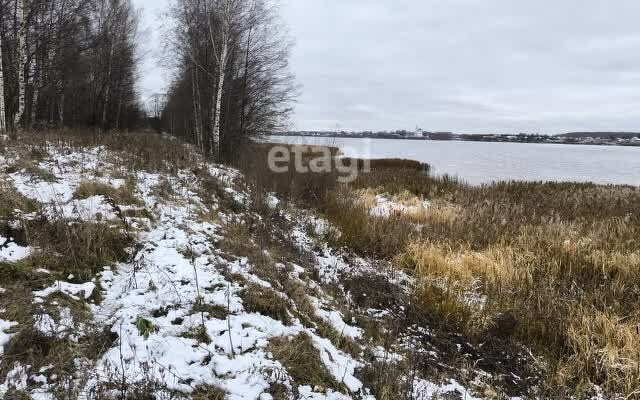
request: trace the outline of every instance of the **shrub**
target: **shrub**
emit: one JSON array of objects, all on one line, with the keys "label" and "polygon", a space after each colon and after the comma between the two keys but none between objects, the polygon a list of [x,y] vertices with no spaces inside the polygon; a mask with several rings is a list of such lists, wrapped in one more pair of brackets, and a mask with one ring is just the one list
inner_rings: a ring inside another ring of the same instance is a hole
[{"label": "shrub", "polygon": [[159,328],[150,321],[141,316],[138,316],[135,321],[134,324],[139,332],[140,335],[144,337],[145,340],[148,339],[151,334],[158,332]]}]

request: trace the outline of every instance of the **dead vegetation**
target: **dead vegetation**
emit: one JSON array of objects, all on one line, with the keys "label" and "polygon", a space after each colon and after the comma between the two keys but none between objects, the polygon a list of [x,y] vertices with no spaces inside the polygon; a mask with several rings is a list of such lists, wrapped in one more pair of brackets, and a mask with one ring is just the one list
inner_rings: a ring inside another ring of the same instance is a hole
[{"label": "dead vegetation", "polygon": [[[268,192],[275,192],[286,201],[292,201],[303,202],[308,205],[312,205],[330,193],[337,186],[337,175],[333,173],[300,173],[291,167],[287,173],[275,173],[268,168],[268,151],[274,145],[253,143],[247,143],[246,151],[239,153],[232,164],[244,173],[248,182],[257,193]],[[338,153],[339,149],[330,147],[329,151],[334,155]],[[307,162],[314,152],[312,150],[302,162]],[[325,148],[316,148],[317,152],[322,152]]]},{"label": "dead vegetation", "polygon": [[327,389],[339,390],[340,386],[331,376],[322,363],[318,349],[316,349],[310,336],[306,334],[302,333],[297,336],[292,338],[286,337],[282,337],[271,339],[267,348],[274,358],[282,364],[297,385],[306,385],[319,388],[321,392]]},{"label": "dead vegetation", "polygon": [[21,158],[5,170],[6,173],[11,174],[17,172],[22,171],[29,175],[33,178],[45,182],[52,183],[57,181],[56,177],[51,173],[37,166],[33,161],[26,159]]},{"label": "dead vegetation", "polygon": [[[42,375],[51,384],[52,395],[66,398],[81,395],[80,391],[90,378],[94,363],[112,346],[117,337],[109,331],[95,325],[88,303],[98,304],[101,300],[101,289],[99,283],[90,297],[79,299],[57,292],[41,299],[34,299],[34,292],[51,287],[57,280],[74,283],[94,282],[96,274],[118,262],[128,261],[131,256],[132,238],[122,221],[93,222],[62,217],[54,207],[53,211],[43,212],[43,206],[19,194],[11,183],[11,178],[3,175],[0,179],[0,234],[23,246],[29,246],[33,251],[28,257],[14,262],[0,262],[3,273],[1,277],[0,314],[3,319],[17,323],[5,332],[13,335],[5,346],[0,369],[0,380],[4,381],[16,367],[25,368],[29,376]],[[20,157],[6,172],[11,173],[18,171],[31,175],[36,181],[57,182],[56,176],[37,165],[48,157],[44,140],[54,140],[70,152],[90,144],[89,136],[41,134],[45,137],[24,136],[19,143],[7,143],[12,151]],[[139,204],[134,195],[135,182],[129,179],[119,189],[94,181],[82,182],[75,194],[77,199],[97,195],[107,196],[116,204]],[[13,390],[6,395],[13,399],[26,394]],[[39,386],[37,382],[27,381],[26,385],[30,388]],[[55,327],[64,331],[46,331]],[[128,391],[138,390],[131,386]]]},{"label": "dead vegetation", "polygon": [[116,204],[125,205],[142,205],[142,202],[136,197],[135,192],[136,184],[134,179],[130,177],[125,182],[123,185],[117,188],[113,186],[97,181],[82,181],[74,193],[74,198],[79,199],[85,199],[94,196],[103,196],[113,200]]},{"label": "dead vegetation", "polygon": [[[91,148],[105,148],[116,154],[117,159],[115,164],[120,166],[125,177],[131,171],[159,172],[175,176],[178,170],[191,169],[203,163],[203,157],[189,145],[169,136],[161,136],[155,133],[135,132],[137,133],[112,132],[108,134],[78,129],[62,129],[60,130],[49,130],[38,132],[26,132],[21,135],[19,140],[7,142],[6,146],[10,148],[17,148],[23,154],[25,150],[30,154],[46,157],[46,146],[51,146],[70,152]],[[118,170],[113,173],[117,175]]]},{"label": "dead vegetation", "polygon": [[[428,319],[444,321],[462,332],[470,342],[480,343],[494,337],[505,344],[525,343],[548,362],[545,390],[551,395],[591,395],[595,384],[611,395],[636,396],[640,358],[634,349],[638,347],[637,327],[640,323],[638,294],[640,270],[640,188],[572,183],[541,183],[507,182],[472,188],[446,176],[437,178],[426,175],[428,167],[397,160],[373,163],[371,173],[362,175],[349,186],[322,185],[323,177],[309,179],[323,186],[315,191],[316,196],[304,196],[301,201],[320,210],[338,229],[330,237],[335,245],[348,247],[363,255],[382,257],[417,278],[412,302]],[[372,203],[362,200],[373,193],[381,193],[398,202],[429,200],[431,205],[417,216],[409,213],[395,213],[379,216],[370,214]],[[266,190],[277,190],[277,185],[269,184]]]},{"label": "dead vegetation", "polygon": [[248,312],[253,312],[263,314],[281,322],[285,325],[289,325],[292,323],[288,308],[288,300],[273,290],[256,284],[248,284],[240,295],[243,301],[243,305]]},{"label": "dead vegetation", "polygon": [[[299,276],[297,280],[291,277],[291,262],[307,266],[309,270],[313,269],[309,256],[299,249],[286,234],[290,229],[289,222],[271,210],[258,206],[263,212],[260,219],[247,221],[243,224],[236,223],[227,225],[225,238],[221,243],[221,248],[225,253],[246,258],[254,275],[270,284],[273,288],[266,288],[256,284],[244,282],[245,288],[241,294],[246,310],[270,316],[288,325],[292,323],[292,317],[299,319],[304,326],[314,329],[319,336],[329,339],[339,349],[357,358],[361,355],[362,347],[354,340],[345,336],[317,315],[315,307],[311,302],[309,296],[318,295],[317,290],[310,282],[315,277],[311,274]],[[342,293],[333,293],[335,298],[346,304],[346,295]]]},{"label": "dead vegetation", "polygon": [[28,264],[53,271],[63,276],[74,275],[76,280],[83,282],[93,279],[96,273],[117,262],[127,260],[129,256],[128,247],[132,244],[131,239],[120,226],[116,225],[115,229],[107,224],[64,220],[50,221],[41,219],[27,223],[28,244],[32,245],[39,250],[23,262]]},{"label": "dead vegetation", "polygon": [[[233,276],[229,280],[244,286],[242,298],[246,310],[270,316],[289,326],[295,317],[349,354],[359,354],[364,350],[316,316],[308,297],[315,293],[306,283],[318,277],[304,276],[298,282],[289,276],[292,261],[305,265],[306,259],[286,235],[288,222],[265,204],[266,192],[282,192],[287,199],[317,208],[338,230],[328,234],[331,242],[362,255],[382,258],[417,279],[412,293],[405,293],[382,275],[344,277],[343,289],[333,293],[339,306],[354,311],[344,318],[358,321],[370,342],[388,348],[412,326],[432,327],[431,336],[416,336],[424,347],[432,346],[442,357],[437,360],[418,354],[400,366],[374,359],[360,374],[380,399],[409,391],[405,377],[417,373],[447,376],[439,362],[461,367],[469,363],[509,380],[508,371],[517,371],[523,381],[505,384],[518,396],[539,382],[517,357],[523,343],[547,364],[544,388],[548,397],[588,396],[596,383],[607,393],[636,397],[640,360],[638,334],[640,299],[640,190],[630,187],[561,183],[504,183],[472,188],[449,178],[430,178],[424,165],[401,161],[376,161],[371,172],[349,186],[336,186],[335,176],[275,175],[258,168],[260,157],[246,163],[248,183],[255,188],[254,209],[248,210],[225,189],[226,184],[197,166],[201,160],[186,146],[155,140],[144,135],[134,138],[136,146],[149,150],[130,155],[120,138],[48,134],[47,138],[71,150],[89,145],[104,145],[119,152],[123,168],[172,173],[183,167],[191,168],[200,181],[201,198],[225,210],[260,215],[226,225],[227,233],[220,246],[223,253],[247,258],[254,274],[274,286],[269,288]],[[131,240],[122,223],[93,223],[40,217],[23,223],[11,235],[38,250],[28,258],[16,263],[2,263],[1,285],[7,291],[0,303],[4,318],[21,323],[21,328],[7,348],[6,357],[37,366],[55,362],[60,374],[69,371],[64,356],[96,352],[113,338],[103,332],[94,332],[95,343],[59,343],[58,339],[43,338],[33,330],[32,291],[48,286],[54,279],[71,275],[79,282],[91,281],[102,268],[130,258]],[[297,382],[335,389],[336,382],[315,364],[317,351],[309,337],[274,339],[268,348]],[[18,194],[6,180],[0,180],[0,229],[9,229],[8,221],[18,219],[13,211],[36,212],[40,206]],[[363,195],[387,194],[392,201],[408,204],[429,200],[431,205],[417,216],[394,212],[384,216],[370,214],[371,202],[362,201]],[[108,196],[126,204],[137,204],[131,182],[118,189],[95,181],[85,181],[76,192],[76,197]],[[196,304],[192,311],[224,320],[229,315],[225,307]],[[370,319],[360,311],[387,307],[406,311],[402,314]],[[32,159],[48,157],[36,138],[27,138]],[[171,197],[176,193],[168,180],[155,187],[156,196]],[[210,339],[196,329],[183,335],[205,344]],[[203,395],[222,399],[223,393],[203,388]],[[80,320],[83,308],[69,305]],[[53,275],[38,274],[39,267],[52,271]],[[30,354],[19,351],[25,346],[33,349]]]},{"label": "dead vegetation", "polygon": [[[396,249],[396,253],[380,250],[379,254],[393,259],[395,264],[419,278],[415,293],[416,299],[425,311],[457,325],[471,337],[486,340],[487,336],[507,338],[524,342],[546,356],[551,363],[547,386],[554,394],[578,387],[578,393],[589,393],[591,383],[601,386],[607,393],[632,395],[638,378],[638,355],[629,350],[638,339],[632,328],[640,322],[634,310],[639,306],[635,293],[640,284],[637,280],[640,224],[639,218],[640,190],[626,187],[604,187],[580,184],[537,184],[505,183],[477,188],[459,185],[435,195],[431,187],[426,194],[432,199],[452,204],[444,209],[441,204],[425,215],[418,230],[405,216],[369,217],[377,222],[352,227],[360,220],[329,212],[329,217],[340,227],[347,226],[347,232],[370,231],[360,236],[344,234],[345,244],[358,248],[369,245],[362,242],[370,235]],[[374,228],[379,225],[392,227],[391,232],[402,231],[389,240]],[[365,216],[365,209],[353,212]]]},{"label": "dead vegetation", "polygon": [[37,207],[36,203],[17,192],[6,178],[0,175],[0,223],[5,222],[8,218],[12,217],[16,210],[20,210],[21,213],[30,213],[36,211]]}]

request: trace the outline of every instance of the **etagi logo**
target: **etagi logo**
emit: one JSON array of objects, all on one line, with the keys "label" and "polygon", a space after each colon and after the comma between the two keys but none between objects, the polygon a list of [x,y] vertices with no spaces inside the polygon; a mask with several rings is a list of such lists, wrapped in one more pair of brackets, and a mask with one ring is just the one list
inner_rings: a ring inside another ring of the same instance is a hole
[{"label": "etagi logo", "polygon": [[271,171],[280,174],[290,172],[292,167],[296,172],[301,174],[312,173],[328,173],[337,172],[338,177],[337,180],[341,183],[351,183],[355,181],[360,173],[367,173],[371,171],[370,151],[359,151],[352,149],[347,149],[346,154],[357,155],[357,157],[349,157],[333,156],[330,148],[324,147],[301,145],[276,145],[270,151],[268,155],[268,165]]}]

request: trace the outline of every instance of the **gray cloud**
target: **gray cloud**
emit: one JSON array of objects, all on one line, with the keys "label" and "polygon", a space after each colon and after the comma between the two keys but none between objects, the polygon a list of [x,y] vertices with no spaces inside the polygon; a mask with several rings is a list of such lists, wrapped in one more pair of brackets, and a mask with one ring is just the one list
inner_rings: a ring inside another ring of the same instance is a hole
[{"label": "gray cloud", "polygon": [[[536,131],[552,133],[571,130],[640,130],[637,114],[640,109],[640,27],[637,22],[640,11],[640,3],[635,0],[608,2],[597,0],[529,1],[493,0],[281,0],[282,13],[296,42],[291,66],[303,88],[293,121],[298,129],[333,129],[338,125],[345,129],[389,129],[421,127],[425,129],[467,132],[503,132]],[[149,86],[156,86],[160,80],[156,71],[145,75]],[[152,0],[135,0],[157,10],[164,1]]]},{"label": "gray cloud", "polygon": [[[295,117],[297,127],[303,129],[335,128],[336,123],[346,129],[386,129],[422,127],[426,129],[478,132],[540,131],[549,132],[590,129],[640,130],[636,117],[640,108],[640,28],[637,23],[640,3],[628,0],[605,2],[594,0],[567,0],[560,2],[518,2],[503,0],[410,1],[406,0],[283,0],[283,12],[297,43],[292,65],[304,89]],[[365,103],[371,113],[358,112]]]}]

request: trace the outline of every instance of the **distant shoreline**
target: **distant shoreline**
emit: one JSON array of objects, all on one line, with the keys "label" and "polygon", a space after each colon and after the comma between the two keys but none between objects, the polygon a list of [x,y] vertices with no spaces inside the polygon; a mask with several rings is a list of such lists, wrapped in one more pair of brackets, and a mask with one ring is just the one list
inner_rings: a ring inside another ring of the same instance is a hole
[{"label": "distant shoreline", "polygon": [[588,136],[576,137],[561,135],[550,136],[544,135],[476,135],[443,133],[431,134],[438,137],[433,137],[426,133],[424,137],[414,133],[402,134],[395,134],[331,133],[307,132],[285,132],[287,133],[270,134],[265,136],[330,138],[345,139],[370,139],[383,140],[381,139],[428,141],[434,141],[441,142],[445,141],[466,142],[507,143],[532,144],[552,144],[575,145],[617,146],[636,147],[640,147],[640,134],[637,136],[628,136],[632,134],[620,134],[614,133],[609,137],[595,137]]}]

